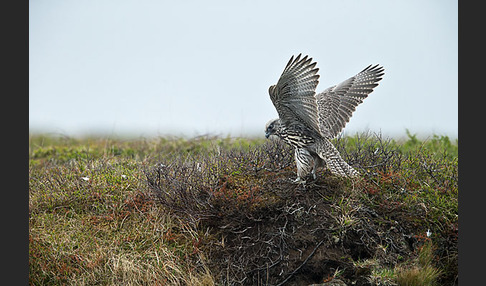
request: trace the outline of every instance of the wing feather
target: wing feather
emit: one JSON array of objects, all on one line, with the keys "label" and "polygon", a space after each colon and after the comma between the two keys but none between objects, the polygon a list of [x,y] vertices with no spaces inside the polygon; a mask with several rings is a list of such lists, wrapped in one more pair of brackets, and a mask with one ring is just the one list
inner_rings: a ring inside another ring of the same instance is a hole
[{"label": "wing feather", "polygon": [[346,80],[335,86],[333,86],[316,95],[318,112],[318,120],[320,133],[327,138],[333,138],[338,135],[349,121],[356,108],[373,90],[378,84],[384,74],[384,68],[378,65],[370,65],[354,76]]},{"label": "wing feather", "polygon": [[319,125],[317,115],[317,104],[315,94],[315,90],[318,84],[319,76],[317,73],[319,69],[315,67],[317,62],[312,62],[312,58],[306,56],[302,58],[300,53],[296,58],[292,56],[280,77],[276,85],[270,86],[269,91],[270,97],[280,117],[284,124],[289,125],[299,123],[319,133]]}]

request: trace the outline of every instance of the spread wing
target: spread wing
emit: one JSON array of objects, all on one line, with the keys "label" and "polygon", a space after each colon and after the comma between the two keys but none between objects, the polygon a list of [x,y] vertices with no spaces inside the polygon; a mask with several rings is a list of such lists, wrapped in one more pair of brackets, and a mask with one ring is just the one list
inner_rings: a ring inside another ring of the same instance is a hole
[{"label": "spread wing", "polygon": [[307,127],[319,132],[317,113],[317,104],[315,94],[315,90],[318,83],[319,76],[317,73],[319,68],[315,68],[316,63],[312,62],[312,58],[305,57],[301,58],[301,53],[295,58],[292,56],[279,79],[277,84],[270,86],[269,91],[270,97],[283,123],[288,126],[294,124],[303,124]]},{"label": "spread wing", "polygon": [[335,86],[331,87],[316,95],[318,110],[318,118],[320,131],[323,136],[330,139],[338,135],[349,121],[356,108],[373,90],[378,84],[384,74],[384,68],[378,65],[373,66],[371,65],[356,75]]}]

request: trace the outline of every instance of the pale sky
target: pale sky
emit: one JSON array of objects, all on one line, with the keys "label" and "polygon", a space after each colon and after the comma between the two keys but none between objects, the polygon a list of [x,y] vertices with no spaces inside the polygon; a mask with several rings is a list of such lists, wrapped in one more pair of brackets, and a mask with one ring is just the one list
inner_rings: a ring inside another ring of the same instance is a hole
[{"label": "pale sky", "polygon": [[316,61],[320,76],[317,92],[347,79],[371,64],[382,64],[386,71],[381,83],[358,108],[344,130],[349,135],[367,130],[394,137],[404,135],[406,128],[422,137],[436,134],[458,138],[458,1],[442,0],[385,0],[351,1],[347,0],[283,1],[221,1],[73,0],[30,0],[29,8],[29,132],[47,132],[72,136],[94,133],[110,135],[155,136],[171,135],[191,137],[204,134],[227,136],[264,136],[264,127],[267,121],[278,116],[268,94],[268,87],[276,83],[290,57],[300,53],[307,54]]}]

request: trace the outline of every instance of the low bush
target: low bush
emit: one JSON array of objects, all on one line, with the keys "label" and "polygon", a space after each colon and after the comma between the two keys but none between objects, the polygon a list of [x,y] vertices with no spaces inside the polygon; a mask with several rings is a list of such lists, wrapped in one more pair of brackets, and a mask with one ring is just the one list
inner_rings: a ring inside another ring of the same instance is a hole
[{"label": "low bush", "polygon": [[457,143],[444,136],[421,140],[409,133],[406,141],[386,139],[374,133],[339,138],[333,141],[344,159],[361,173],[357,181],[335,177],[325,168],[319,169],[316,180],[308,179],[306,185],[293,184],[296,174],[292,148],[276,140],[206,137],[189,139],[165,138],[129,140],[102,138],[73,139],[31,136],[29,150],[29,280],[32,285],[57,284],[91,285],[96,284],[240,285],[306,285],[334,280],[359,285],[457,285],[458,183]]}]

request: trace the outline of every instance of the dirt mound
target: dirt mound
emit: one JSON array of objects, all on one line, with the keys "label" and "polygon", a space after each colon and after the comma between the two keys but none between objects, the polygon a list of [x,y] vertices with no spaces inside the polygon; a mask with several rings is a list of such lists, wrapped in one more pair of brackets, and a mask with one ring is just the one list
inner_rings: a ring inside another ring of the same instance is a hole
[{"label": "dirt mound", "polygon": [[[415,256],[420,239],[416,234],[426,230],[419,224],[421,213],[407,214],[402,207],[380,204],[363,195],[370,185],[366,178],[355,180],[335,178],[327,171],[320,172],[317,180],[304,185],[293,184],[290,179],[295,177],[293,152],[283,145],[273,142],[262,147],[249,150],[228,150],[193,158],[170,160],[146,171],[149,185],[157,200],[171,213],[191,225],[201,233],[200,249],[215,280],[223,285],[307,285],[329,281],[337,277],[348,285],[371,285],[373,265],[390,268]],[[369,148],[368,157],[376,155],[375,149]],[[390,155],[387,162],[393,161]],[[384,156],[376,158],[383,161]]]}]

